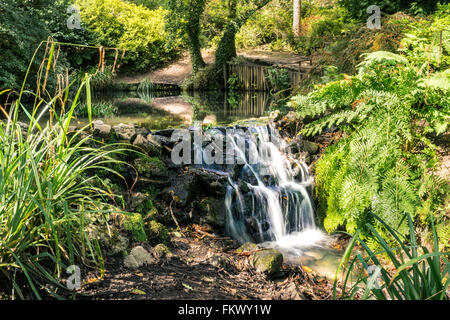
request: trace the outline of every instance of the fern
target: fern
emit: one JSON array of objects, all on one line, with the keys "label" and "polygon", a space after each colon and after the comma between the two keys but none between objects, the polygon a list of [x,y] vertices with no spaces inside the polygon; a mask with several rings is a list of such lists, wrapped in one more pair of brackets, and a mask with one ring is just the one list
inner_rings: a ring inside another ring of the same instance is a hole
[{"label": "fern", "polygon": [[[377,52],[368,55],[360,65],[360,72],[358,76],[326,84],[305,96],[295,96],[290,103],[300,116],[308,120],[300,133],[306,136],[315,136],[334,126],[345,132],[347,136],[334,145],[330,146],[315,165],[316,185],[319,215],[327,232],[332,232],[343,226],[350,232],[363,229],[362,237],[371,245],[372,231],[364,229],[368,212],[373,212],[401,233],[407,233],[409,229],[402,219],[405,213],[420,217],[420,223],[425,224],[430,216],[435,216],[442,206],[444,194],[448,194],[441,180],[427,172],[436,164],[436,147],[429,138],[429,134],[438,135],[446,131],[449,118],[449,96],[446,72],[428,77],[412,68],[404,57],[386,52]],[[380,235],[386,236],[386,241],[390,241],[384,227],[375,221],[370,221]],[[445,234],[447,220],[443,219],[444,225],[438,229]]]}]

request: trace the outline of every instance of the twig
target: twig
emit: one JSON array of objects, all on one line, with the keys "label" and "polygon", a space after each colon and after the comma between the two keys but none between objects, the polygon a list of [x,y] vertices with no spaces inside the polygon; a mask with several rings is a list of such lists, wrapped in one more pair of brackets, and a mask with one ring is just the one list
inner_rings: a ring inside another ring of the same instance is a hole
[{"label": "twig", "polygon": [[173,212],[172,208],[172,204],[174,200],[172,200],[170,204],[169,208],[172,218],[180,232],[183,236],[185,236],[182,230],[179,225],[177,220]]}]

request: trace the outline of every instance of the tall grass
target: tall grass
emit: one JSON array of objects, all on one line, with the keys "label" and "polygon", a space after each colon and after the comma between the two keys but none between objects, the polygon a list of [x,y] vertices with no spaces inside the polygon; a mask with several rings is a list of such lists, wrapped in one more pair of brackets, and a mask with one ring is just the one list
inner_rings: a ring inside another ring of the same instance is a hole
[{"label": "tall grass", "polygon": [[[450,265],[448,259],[449,253],[439,252],[438,239],[434,225],[432,223],[433,239],[433,248],[431,252],[424,246],[419,246],[416,240],[413,223],[410,215],[406,213],[405,217],[408,221],[409,231],[409,239],[404,238],[400,233],[394,230],[375,214],[370,214],[382,224],[398,246],[390,247],[384,239],[370,223],[366,225],[371,231],[382,250],[374,253],[365,242],[359,236],[359,232],[356,232],[344,255],[336,273],[336,278],[333,291],[333,298],[337,298],[336,291],[338,275],[344,269],[342,280],[342,299],[353,299],[358,295],[363,299],[392,300],[446,300],[450,298],[447,292],[450,282]],[[364,257],[359,252],[351,258],[354,247],[358,243],[364,248]],[[382,257],[387,257],[387,261],[381,261]],[[356,275],[356,279],[352,278]]]},{"label": "tall grass", "polygon": [[[90,80],[87,76],[82,82],[69,108],[59,114],[55,109],[57,97],[47,101],[37,97],[33,110],[29,113],[20,100],[25,93],[23,87],[18,99],[12,104],[8,114],[2,107],[3,114],[8,118],[0,123],[0,288],[13,298],[44,298],[49,295],[60,299],[65,286],[62,280],[70,276],[65,272],[68,265],[84,265],[96,268],[103,274],[104,270],[102,255],[98,240],[89,236],[89,230],[95,228],[94,221],[99,220],[107,221],[107,214],[118,210],[108,205],[104,199],[106,192],[94,186],[94,177],[89,177],[88,171],[97,170],[107,170],[114,174],[118,174],[108,169],[108,165],[121,162],[113,158],[115,153],[122,152],[118,147],[111,148],[107,146],[96,148],[89,147],[91,136],[82,136],[80,132],[69,132],[69,126],[81,93],[86,88],[88,110],[90,107]],[[28,116],[29,127],[25,129],[18,121],[19,110]],[[40,119],[50,112],[50,122],[41,126]],[[69,86],[65,90],[67,102]],[[105,219],[97,219],[103,215]]]}]

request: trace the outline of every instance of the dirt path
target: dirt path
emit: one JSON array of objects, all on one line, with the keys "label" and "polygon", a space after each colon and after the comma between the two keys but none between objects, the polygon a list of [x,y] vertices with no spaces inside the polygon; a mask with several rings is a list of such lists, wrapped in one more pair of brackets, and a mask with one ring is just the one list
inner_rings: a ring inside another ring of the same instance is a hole
[{"label": "dirt path", "polygon": [[[192,73],[192,68],[190,60],[190,57],[188,53],[184,53],[180,59],[173,63],[161,69],[138,75],[126,77],[120,77],[117,81],[126,83],[131,84],[138,83],[145,79],[150,79],[154,83],[170,84],[179,85]],[[202,50],[202,55],[206,63],[210,64],[214,62],[214,52],[207,50]]]},{"label": "dirt path", "polygon": [[[138,83],[145,79],[149,79],[154,83],[169,84],[180,85],[192,72],[192,67],[190,61],[189,53],[184,53],[180,59],[173,63],[163,68],[150,72],[132,76],[121,77],[116,81],[131,84]],[[280,64],[288,66],[290,63],[293,69],[297,68],[295,62],[299,59],[298,55],[285,52],[275,52],[253,49],[255,50],[243,50],[238,52],[238,55],[254,61],[260,61],[264,63],[276,65]],[[214,51],[210,50],[202,50],[202,55],[206,63],[210,64],[214,63]]]}]

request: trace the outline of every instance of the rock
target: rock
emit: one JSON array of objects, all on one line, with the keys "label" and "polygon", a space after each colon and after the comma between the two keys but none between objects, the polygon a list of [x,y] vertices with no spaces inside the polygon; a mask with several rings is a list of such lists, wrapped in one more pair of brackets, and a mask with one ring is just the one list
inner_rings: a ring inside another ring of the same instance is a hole
[{"label": "rock", "polygon": [[301,140],[300,145],[300,146],[304,152],[305,151],[312,155],[317,153],[319,149],[318,143],[317,145],[316,143],[309,141],[305,140]]},{"label": "rock", "polygon": [[142,217],[139,213],[132,213],[134,214],[126,215],[126,216],[123,222],[123,226],[126,231],[130,232],[133,236],[135,241],[140,242],[142,242],[147,241],[147,237],[144,229],[144,225]]},{"label": "rock", "polygon": [[221,268],[225,269],[228,263],[228,261],[223,257],[219,255],[215,254],[209,260],[210,264],[217,268]]},{"label": "rock", "polygon": [[170,139],[171,138],[174,131],[174,129],[164,129],[166,130],[161,130],[153,133],[156,135],[162,136]]},{"label": "rock", "polygon": [[282,116],[282,114],[280,110],[275,110],[270,113],[269,118],[272,122],[276,122],[280,120],[281,120]]},{"label": "rock", "polygon": [[190,174],[184,174],[176,177],[171,186],[163,190],[162,196],[166,201],[170,202],[174,199],[177,207],[183,208],[190,204],[194,198],[194,194],[199,191],[195,176]]},{"label": "rock", "polygon": [[103,121],[99,120],[97,120],[92,123],[93,125],[93,132],[94,136],[97,136],[103,138],[109,138],[111,133],[111,126],[103,123]]},{"label": "rock", "polygon": [[143,176],[151,179],[158,178],[167,178],[168,174],[167,169],[165,165],[159,158],[154,157],[152,158],[139,158],[134,161],[134,166],[139,173],[139,174]]},{"label": "rock", "polygon": [[158,259],[162,258],[162,257],[171,255],[171,251],[170,250],[165,244],[161,243],[160,243],[153,248],[155,255]]},{"label": "rock", "polygon": [[226,223],[226,210],[223,199],[218,199],[210,197],[211,198],[206,198],[199,202],[197,206],[199,210],[195,210],[195,214],[200,214],[200,224],[205,223],[205,222],[219,228],[225,227]]},{"label": "rock", "polygon": [[160,135],[150,134],[146,137],[149,142],[162,146],[167,146],[171,147],[173,143],[171,142],[169,138]]},{"label": "rock", "polygon": [[226,192],[228,181],[228,174],[222,174],[208,170],[202,169],[189,169],[189,174],[194,175],[196,179],[196,188],[205,191],[202,193],[209,195],[214,195],[223,196]]},{"label": "rock", "polygon": [[153,220],[149,222],[149,224],[147,228],[147,232],[148,238],[151,243],[156,245],[157,244],[161,243],[165,244],[170,243],[170,237],[168,231],[166,227],[160,223]]},{"label": "rock", "polygon": [[161,145],[155,142],[153,139],[150,141],[142,135],[138,134],[133,138],[131,140],[133,145],[144,151],[145,153],[151,157],[160,157],[161,153]]},{"label": "rock", "polygon": [[297,113],[295,111],[291,111],[287,113],[285,117],[285,121],[290,122],[295,122],[297,119]]},{"label": "rock", "polygon": [[152,255],[146,250],[142,247],[141,246],[137,246],[131,250],[130,255],[126,256],[124,260],[124,264],[127,268],[134,269],[138,268],[145,265],[148,265],[156,263],[156,262]]},{"label": "rock", "polygon": [[274,249],[268,249],[260,251],[254,253],[251,258],[251,264],[257,271],[267,273],[265,274],[271,275],[281,270],[283,262],[283,255],[278,251]]},{"label": "rock", "polygon": [[130,141],[133,136],[134,136],[136,132],[135,131],[134,125],[128,125],[120,123],[119,125],[113,127],[117,135],[120,140],[125,140]]},{"label": "rock", "polygon": [[258,250],[259,248],[256,244],[248,242],[240,246],[236,251],[240,253],[245,252],[250,252]]}]

